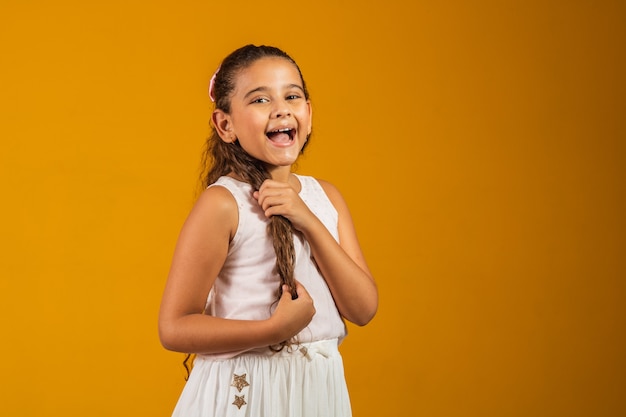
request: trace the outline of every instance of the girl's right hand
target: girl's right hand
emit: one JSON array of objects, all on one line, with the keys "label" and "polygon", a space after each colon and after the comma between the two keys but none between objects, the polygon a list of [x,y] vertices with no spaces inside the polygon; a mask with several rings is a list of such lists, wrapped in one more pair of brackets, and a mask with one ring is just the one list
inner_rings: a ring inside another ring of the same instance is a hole
[{"label": "girl's right hand", "polygon": [[274,324],[275,334],[278,339],[277,343],[287,340],[293,337],[306,327],[312,319],[316,311],[313,300],[304,287],[296,280],[296,288],[297,298],[292,299],[291,291],[287,285],[283,285],[283,290],[281,298],[279,299],[277,307],[270,320]]}]

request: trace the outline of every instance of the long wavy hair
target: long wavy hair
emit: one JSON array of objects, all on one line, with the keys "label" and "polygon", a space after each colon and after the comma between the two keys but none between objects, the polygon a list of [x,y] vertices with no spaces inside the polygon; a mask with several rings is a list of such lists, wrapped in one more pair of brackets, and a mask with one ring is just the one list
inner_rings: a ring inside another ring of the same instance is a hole
[{"label": "long wavy hair", "polygon": [[[224,142],[218,134],[216,129],[212,126],[212,133],[207,140],[202,162],[203,170],[202,178],[204,187],[212,184],[221,176],[232,174],[251,185],[253,189],[258,190],[264,181],[271,178],[265,163],[250,156],[241,146],[238,140],[232,143]],[[305,98],[309,100],[309,94],[300,69],[294,60],[285,52],[275,47],[247,45],[234,51],[224,59],[215,75],[210,93],[215,101],[215,108],[230,114],[231,96],[239,73],[260,59],[268,57],[280,57],[292,63],[298,71],[303,87]],[[272,216],[268,224],[268,233],[272,240],[276,256],[276,269],[281,281],[278,290],[279,298],[282,292],[282,285],[286,284],[290,289],[293,297],[296,297],[295,288],[294,272],[295,253],[293,243],[293,236],[294,230],[289,220],[282,216]],[[308,139],[304,146],[308,145]]]},{"label": "long wavy hair", "polygon": [[[203,188],[213,184],[221,176],[232,174],[251,185],[257,191],[266,179],[270,179],[270,175],[264,162],[250,156],[241,146],[238,140],[231,143],[224,142],[220,137],[216,129],[212,125],[212,131],[206,142],[205,150],[203,154],[201,168],[201,179]],[[268,57],[277,57],[285,59],[294,65],[300,76],[305,97],[308,101],[309,95],[301,70],[293,59],[286,53],[277,47],[265,46],[246,45],[234,51],[224,59],[212,80],[209,92],[215,103],[215,108],[230,114],[231,106],[231,95],[235,87],[237,77],[241,72],[260,59]],[[276,257],[275,268],[280,280],[277,290],[276,302],[282,296],[282,285],[287,285],[291,292],[292,297],[297,297],[294,274],[295,254],[293,239],[294,229],[289,220],[282,216],[274,215],[268,221],[267,232],[272,241]],[[276,346],[270,346],[270,349],[278,351],[291,344],[291,341],[285,341]],[[189,358],[185,360],[186,368]],[[308,139],[304,146],[308,144]]]}]

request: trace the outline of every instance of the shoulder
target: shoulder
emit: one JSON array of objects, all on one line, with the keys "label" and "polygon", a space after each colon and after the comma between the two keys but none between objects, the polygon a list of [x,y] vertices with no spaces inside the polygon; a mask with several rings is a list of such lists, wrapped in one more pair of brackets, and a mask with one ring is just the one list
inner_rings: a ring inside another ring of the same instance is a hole
[{"label": "shoulder", "polygon": [[237,205],[236,200],[231,191],[226,187],[216,184],[216,185],[206,188],[199,197],[196,202],[196,206],[207,208],[219,211],[223,211],[235,208]]},{"label": "shoulder", "polygon": [[344,198],[337,187],[328,181],[317,179],[317,181],[326,194],[328,199],[334,207],[337,212],[337,219],[338,241],[344,250],[348,251],[354,259],[359,257],[360,248],[359,248],[353,221],[349,208]]},{"label": "shoulder", "polygon": [[203,191],[196,201],[192,210],[189,215],[187,222],[200,229],[220,229],[224,232],[228,231],[228,234],[232,236],[237,227],[238,215],[238,209],[236,200],[232,193],[225,187],[216,185],[208,188]]},{"label": "shoulder", "polygon": [[330,182],[319,178],[310,177],[318,183],[331,202],[337,211],[341,212],[348,209],[345,201],[342,195],[337,187]]},{"label": "shoulder", "polygon": [[337,212],[341,223],[341,219],[350,218],[350,212],[343,196],[337,187],[328,181],[313,177],[309,177],[310,180],[319,185],[319,186],[326,196],[331,204]]},{"label": "shoulder", "polygon": [[334,194],[332,195],[339,194],[338,189],[334,185],[327,181],[322,179],[311,176],[303,175],[296,175],[298,179],[301,184],[303,190],[310,189],[321,188],[327,195]]},{"label": "shoulder", "polygon": [[333,184],[328,181],[318,178],[314,178],[320,185],[324,190],[325,191],[329,191],[333,193],[337,193],[339,192],[336,186],[333,185]]}]

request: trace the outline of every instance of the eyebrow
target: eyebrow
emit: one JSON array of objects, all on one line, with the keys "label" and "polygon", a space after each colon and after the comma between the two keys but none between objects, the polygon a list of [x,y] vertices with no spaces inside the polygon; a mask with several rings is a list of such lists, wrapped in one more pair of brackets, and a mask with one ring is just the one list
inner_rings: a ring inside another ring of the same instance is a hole
[{"label": "eyebrow", "polygon": [[[244,99],[245,99],[254,94],[258,92],[267,92],[269,89],[269,87],[260,86],[251,90],[244,95]],[[289,84],[282,87],[285,89],[290,89],[295,88],[303,92],[304,94],[304,88],[297,84]]]}]

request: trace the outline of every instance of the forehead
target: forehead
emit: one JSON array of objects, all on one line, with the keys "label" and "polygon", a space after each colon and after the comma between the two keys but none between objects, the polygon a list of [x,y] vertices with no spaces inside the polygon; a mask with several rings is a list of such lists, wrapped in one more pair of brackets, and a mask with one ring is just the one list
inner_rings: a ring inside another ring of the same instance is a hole
[{"label": "forehead", "polygon": [[294,64],[285,58],[277,57],[265,57],[256,61],[244,69],[236,76],[235,83],[235,94],[242,93],[244,94],[252,89],[263,87],[279,88],[283,86],[292,85],[297,85],[302,87],[302,81],[297,68]]}]

